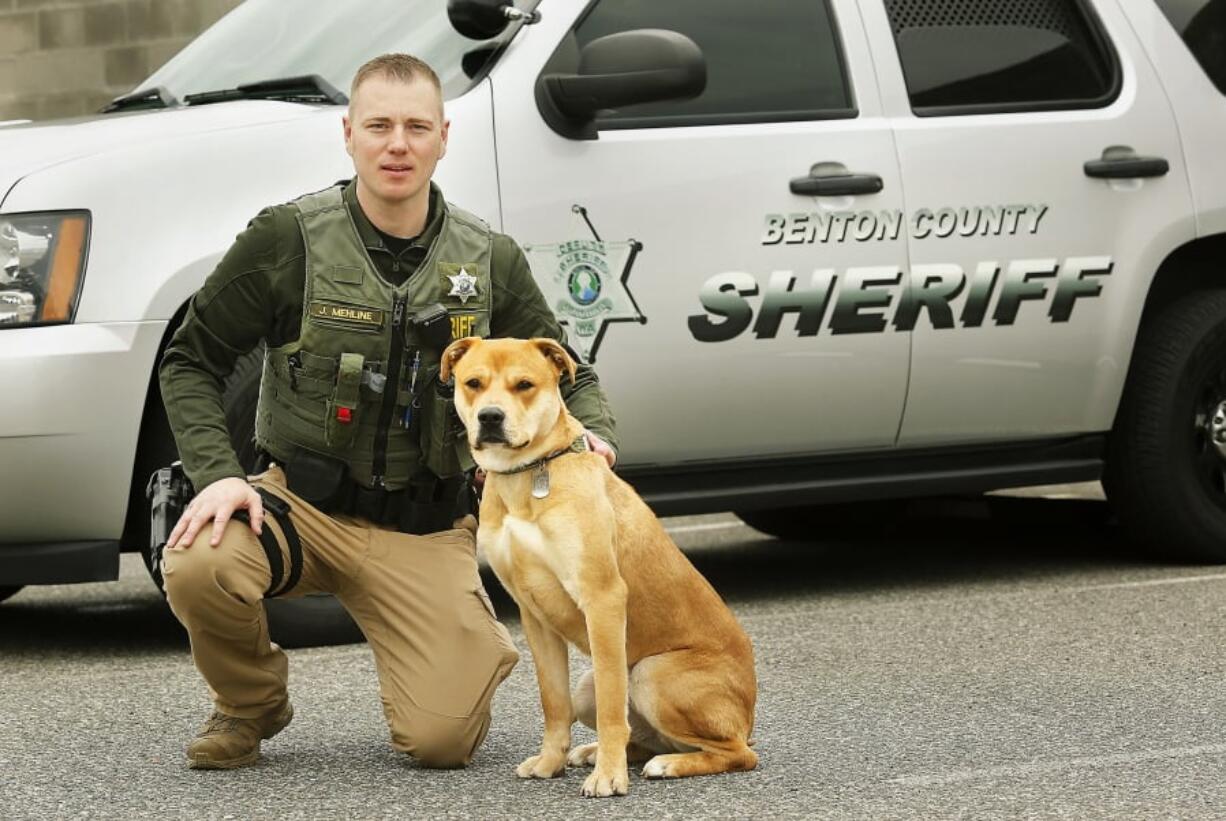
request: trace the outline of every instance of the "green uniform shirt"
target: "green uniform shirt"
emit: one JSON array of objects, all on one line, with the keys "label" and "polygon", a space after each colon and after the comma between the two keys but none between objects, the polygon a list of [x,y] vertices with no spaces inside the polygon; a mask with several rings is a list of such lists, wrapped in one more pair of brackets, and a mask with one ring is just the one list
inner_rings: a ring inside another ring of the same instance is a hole
[{"label": "green uniform shirt", "polygon": [[[252,350],[262,340],[275,348],[300,337],[305,274],[305,246],[292,204],[266,208],[242,232],[190,303],[184,320],[164,353],[159,374],[162,395],[184,469],[197,490],[223,478],[246,476],[230,443],[222,403],[222,386],[238,358]],[[542,296],[520,247],[509,237],[495,232],[492,253],[491,335],[502,337],[546,337],[564,342],[562,329]],[[383,277],[392,284],[402,283],[418,269],[442,224],[443,200],[441,191],[431,183],[429,214],[424,232],[393,254],[357,203],[355,183],[350,182],[342,192],[363,242]],[[564,377],[561,389],[568,408],[587,428],[617,449],[614,418],[592,367],[580,363],[573,385]]]}]

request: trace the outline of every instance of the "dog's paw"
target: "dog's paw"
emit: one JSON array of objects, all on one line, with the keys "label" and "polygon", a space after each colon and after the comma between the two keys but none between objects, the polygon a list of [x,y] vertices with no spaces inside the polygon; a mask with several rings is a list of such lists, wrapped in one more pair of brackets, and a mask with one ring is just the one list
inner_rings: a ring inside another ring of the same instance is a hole
[{"label": "dog's paw", "polygon": [[644,766],[640,774],[647,778],[667,778],[676,776],[672,769],[672,759],[676,757],[672,755],[657,755],[649,760]]},{"label": "dog's paw", "polygon": [[521,778],[552,778],[562,775],[565,770],[566,759],[562,754],[543,753],[531,757],[523,761],[516,769],[516,775]]},{"label": "dog's paw", "polygon": [[616,795],[626,795],[628,791],[628,772],[624,766],[618,770],[609,771],[605,769],[599,768],[587,777],[580,793],[585,797],[608,797]]},{"label": "dog's paw", "polygon": [[572,767],[589,766],[595,766],[597,755],[598,743],[590,743],[573,748],[570,752],[567,759],[567,765]]}]

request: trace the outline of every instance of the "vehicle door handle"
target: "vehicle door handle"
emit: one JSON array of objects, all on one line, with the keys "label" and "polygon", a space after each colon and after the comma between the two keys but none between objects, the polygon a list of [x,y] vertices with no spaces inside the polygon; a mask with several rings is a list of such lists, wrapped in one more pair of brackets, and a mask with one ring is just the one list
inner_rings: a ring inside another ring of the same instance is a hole
[{"label": "vehicle door handle", "polygon": [[883,189],[883,182],[880,176],[873,174],[845,174],[830,176],[808,176],[795,178],[790,181],[790,189],[793,194],[813,196],[832,196],[880,193]]},{"label": "vehicle door handle", "polygon": [[1084,164],[1085,175],[1093,178],[1114,179],[1124,179],[1157,177],[1166,175],[1169,171],[1169,161],[1159,157],[1122,157],[1107,159],[1099,159],[1088,161]]}]

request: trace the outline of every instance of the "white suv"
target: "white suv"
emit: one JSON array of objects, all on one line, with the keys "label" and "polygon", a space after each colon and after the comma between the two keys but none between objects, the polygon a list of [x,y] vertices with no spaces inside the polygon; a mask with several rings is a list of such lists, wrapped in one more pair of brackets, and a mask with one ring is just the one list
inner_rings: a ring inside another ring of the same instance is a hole
[{"label": "white suv", "polygon": [[[340,135],[345,90],[357,66],[381,51],[409,51],[434,64],[443,80],[452,139],[437,178],[448,197],[520,240],[575,349],[595,364],[619,419],[620,468],[660,513],[736,510],[761,529],[781,533],[849,511],[817,505],[1102,478],[1123,520],[1171,553],[1226,560],[1226,49],[1226,0],[758,0],[738,3],[703,0],[546,0],[508,12],[507,0],[394,0],[308,4],[247,0],[102,116],[0,128],[0,587],[115,577],[118,551],[146,545],[143,487],[150,472],[174,458],[154,376],[160,354],[189,300],[233,237],[258,210],[352,174]],[[225,388],[236,446],[248,455],[259,350],[241,361]]]}]

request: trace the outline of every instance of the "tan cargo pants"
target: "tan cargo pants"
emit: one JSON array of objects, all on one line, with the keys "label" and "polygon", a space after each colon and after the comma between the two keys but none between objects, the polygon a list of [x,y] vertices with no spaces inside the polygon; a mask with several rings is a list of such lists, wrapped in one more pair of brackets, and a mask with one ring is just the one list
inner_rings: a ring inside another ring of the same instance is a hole
[{"label": "tan cargo pants", "polygon": [[[359,625],[374,652],[383,707],[394,747],[432,767],[466,766],[488,732],[492,694],[518,661],[518,654],[505,627],[498,622],[478,574],[473,533],[460,528],[420,537],[382,529],[361,518],[325,515],[285,489],[284,473],[276,465],[250,481],[290,503],[290,518],[302,542],[303,566],[300,580],[287,595],[291,597],[317,592],[333,592]],[[168,550],[162,559],[166,593],[173,612],[189,633],[194,662],[209,686],[218,711],[249,719],[270,712],[287,698],[288,657],[270,640],[262,600],[271,578],[268,557],[247,522],[230,521],[218,546],[210,547],[211,526],[203,527],[191,547]],[[286,576],[290,566],[289,551],[272,514],[267,514],[264,526],[277,532]]]}]

